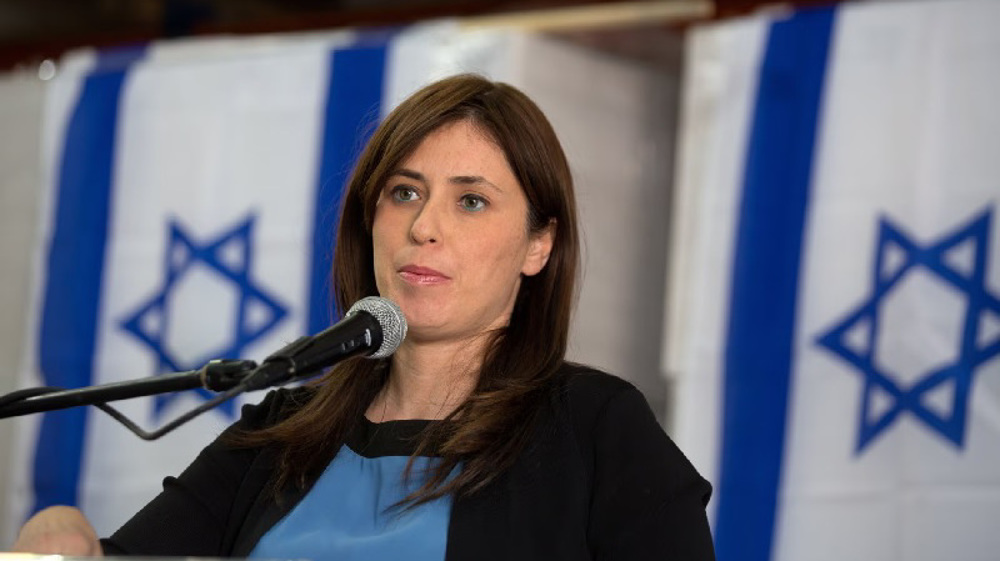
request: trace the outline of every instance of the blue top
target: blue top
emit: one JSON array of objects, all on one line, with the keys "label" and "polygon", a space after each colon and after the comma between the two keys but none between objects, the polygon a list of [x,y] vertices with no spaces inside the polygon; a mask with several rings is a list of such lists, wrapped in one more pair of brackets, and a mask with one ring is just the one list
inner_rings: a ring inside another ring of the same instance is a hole
[{"label": "blue top", "polygon": [[419,457],[415,460],[409,481],[404,483],[403,474],[407,462],[417,442],[414,437],[429,421],[395,421],[376,424],[364,419],[360,432],[363,438],[349,438],[306,496],[278,523],[263,536],[249,556],[257,558],[292,558],[339,561],[348,560],[369,561],[407,559],[417,561],[444,561],[452,502],[449,496],[407,510],[392,507],[423,483],[422,472],[435,463],[433,458]]}]

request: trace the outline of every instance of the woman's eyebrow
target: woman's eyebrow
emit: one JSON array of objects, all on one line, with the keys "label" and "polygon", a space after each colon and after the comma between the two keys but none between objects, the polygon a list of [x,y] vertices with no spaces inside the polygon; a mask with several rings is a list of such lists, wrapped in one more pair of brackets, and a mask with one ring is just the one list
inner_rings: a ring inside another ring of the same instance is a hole
[{"label": "woman's eyebrow", "polygon": [[419,181],[426,182],[426,178],[420,173],[416,171],[404,168],[393,171],[392,175],[398,175]]},{"label": "woman's eyebrow", "polygon": [[[476,175],[460,175],[458,176],[453,176],[448,179],[449,183],[468,186],[473,185],[486,185],[502,193],[502,189],[482,176]],[[392,175],[396,175],[426,183],[427,179],[422,173],[408,168],[401,168],[394,171]]]},{"label": "woman's eyebrow", "polygon": [[498,186],[481,176],[471,175],[463,175],[461,176],[454,176],[448,179],[450,183],[462,185],[486,185],[502,193],[503,191]]}]

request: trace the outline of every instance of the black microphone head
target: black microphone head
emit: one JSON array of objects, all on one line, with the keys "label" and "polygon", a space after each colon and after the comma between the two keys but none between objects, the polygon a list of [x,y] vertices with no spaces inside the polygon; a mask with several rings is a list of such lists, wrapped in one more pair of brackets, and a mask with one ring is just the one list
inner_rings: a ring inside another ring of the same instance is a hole
[{"label": "black microphone head", "polygon": [[367,357],[370,358],[384,358],[392,355],[405,338],[407,330],[406,320],[400,308],[390,300],[374,296],[369,296],[358,301],[346,312],[345,317],[360,311],[366,312],[375,318],[381,328],[382,334],[382,343],[378,349]]}]

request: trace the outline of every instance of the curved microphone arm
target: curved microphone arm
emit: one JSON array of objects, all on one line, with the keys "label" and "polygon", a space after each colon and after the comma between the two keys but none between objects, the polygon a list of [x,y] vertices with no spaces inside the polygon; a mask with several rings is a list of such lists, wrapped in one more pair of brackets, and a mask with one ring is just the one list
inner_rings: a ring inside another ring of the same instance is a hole
[{"label": "curved microphone arm", "polygon": [[[151,440],[157,439],[204,412],[248,390],[245,380],[258,368],[256,362],[248,360],[213,360],[200,369],[137,380],[73,389],[50,387],[32,388],[13,392],[0,397],[0,418],[5,418],[86,405],[94,405],[108,414],[142,439]],[[107,402],[192,389],[200,387],[222,393],[184,414],[157,430],[150,432],[144,430],[111,406]]]},{"label": "curved microphone arm", "polygon": [[[94,405],[107,413],[141,438],[148,440],[158,438],[198,415],[242,393],[311,377],[342,360],[361,355],[381,360],[393,354],[405,337],[407,329],[404,315],[396,304],[380,297],[365,297],[354,304],[342,320],[317,335],[300,337],[266,358],[260,366],[249,360],[211,361],[201,369],[138,380],[74,389],[45,387],[17,391],[0,397],[0,418],[86,405]],[[143,430],[106,402],[191,389],[199,386],[221,393],[152,433]]]}]

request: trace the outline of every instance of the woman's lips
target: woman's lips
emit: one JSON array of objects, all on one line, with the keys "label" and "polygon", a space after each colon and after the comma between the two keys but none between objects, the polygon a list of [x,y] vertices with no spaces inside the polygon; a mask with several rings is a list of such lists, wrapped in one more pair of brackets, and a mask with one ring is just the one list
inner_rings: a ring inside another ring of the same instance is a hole
[{"label": "woman's lips", "polygon": [[398,273],[406,281],[413,284],[427,285],[440,284],[449,281],[450,277],[440,272],[430,268],[411,265],[400,268]]}]

